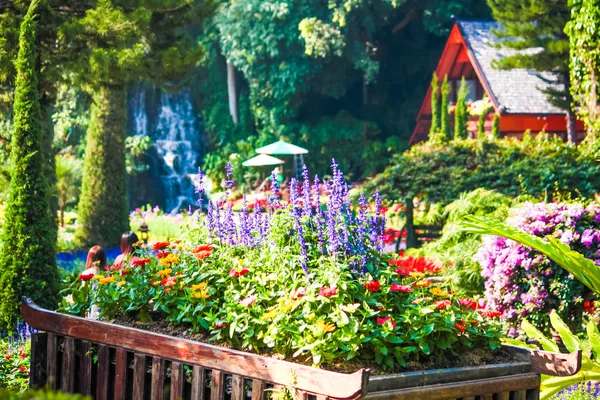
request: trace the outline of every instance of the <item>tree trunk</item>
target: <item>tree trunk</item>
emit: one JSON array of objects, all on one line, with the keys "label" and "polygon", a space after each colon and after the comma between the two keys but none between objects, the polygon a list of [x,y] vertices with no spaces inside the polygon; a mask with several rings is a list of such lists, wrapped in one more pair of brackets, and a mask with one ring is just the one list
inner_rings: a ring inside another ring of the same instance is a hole
[{"label": "tree trunk", "polygon": [[84,247],[95,245],[110,247],[118,245],[122,233],[129,230],[129,222],[127,196],[127,178],[125,156],[127,97],[125,87],[119,85],[111,86],[105,85],[94,91],[90,122],[88,129],[81,194],[78,210],[78,226],[75,237],[77,246]]},{"label": "tree trunk", "polygon": [[419,247],[419,243],[416,235],[416,231],[414,225],[414,210],[413,197],[406,199],[406,226],[405,224],[406,230],[406,247],[407,249],[411,248],[415,248]]},{"label": "tree trunk", "polygon": [[235,67],[229,62],[227,62],[227,74],[228,92],[229,102],[230,114],[235,125],[237,125],[239,121],[238,100],[237,88],[236,73]]},{"label": "tree trunk", "polygon": [[567,139],[568,143],[573,144],[577,143],[576,142],[576,116],[574,112],[569,108],[566,113],[567,123]]}]

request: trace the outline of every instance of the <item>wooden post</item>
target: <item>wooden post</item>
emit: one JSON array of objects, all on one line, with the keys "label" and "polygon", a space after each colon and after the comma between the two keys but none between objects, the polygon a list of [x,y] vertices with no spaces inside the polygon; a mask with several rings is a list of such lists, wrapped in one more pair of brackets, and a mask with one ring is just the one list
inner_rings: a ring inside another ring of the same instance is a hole
[{"label": "wooden post", "polygon": [[406,231],[406,247],[407,249],[411,248],[415,248],[419,247],[419,244],[414,226],[414,209],[413,198],[411,197],[406,200],[406,206],[405,204],[406,212],[406,223],[405,227]]}]

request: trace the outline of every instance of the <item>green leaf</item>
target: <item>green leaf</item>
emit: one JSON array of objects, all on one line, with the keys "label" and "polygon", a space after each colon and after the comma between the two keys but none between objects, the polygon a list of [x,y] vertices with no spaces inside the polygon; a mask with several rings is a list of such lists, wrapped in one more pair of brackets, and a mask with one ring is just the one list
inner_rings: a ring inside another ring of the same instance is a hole
[{"label": "green leaf", "polygon": [[553,341],[545,337],[542,332],[541,332],[526,320],[521,323],[521,329],[523,329],[528,337],[535,340],[539,341],[545,351],[560,352],[558,345]]},{"label": "green leaf", "polygon": [[229,334],[230,338],[233,338],[234,335],[236,330],[237,325],[237,321],[235,321],[230,325]]},{"label": "green leaf", "polygon": [[538,347],[532,344],[529,344],[523,341],[515,339],[503,339],[502,343],[511,346],[529,349],[539,349]]},{"label": "green leaf", "polygon": [[435,325],[434,323],[431,323],[422,328],[421,331],[427,335],[431,334],[434,331]]},{"label": "green leaf", "polygon": [[425,308],[420,309],[421,314],[430,314],[435,312],[434,310],[428,307],[423,307]]},{"label": "green leaf", "polygon": [[430,347],[428,343],[419,343],[419,346],[422,351],[425,355],[430,355],[431,351]]},{"label": "green leaf", "polygon": [[551,323],[553,327],[559,334],[565,346],[569,352],[574,352],[580,349],[580,343],[578,339],[571,331],[567,325],[562,320],[555,311],[551,311],[550,317]]},{"label": "green leaf", "polygon": [[600,333],[594,321],[590,320],[586,327],[588,337],[592,350],[594,357],[596,361],[600,360]]}]

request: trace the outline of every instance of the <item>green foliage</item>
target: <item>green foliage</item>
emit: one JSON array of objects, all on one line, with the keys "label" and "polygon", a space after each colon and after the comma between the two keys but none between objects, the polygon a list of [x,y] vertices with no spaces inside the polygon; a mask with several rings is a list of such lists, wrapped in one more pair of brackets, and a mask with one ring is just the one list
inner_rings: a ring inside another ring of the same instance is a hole
[{"label": "green foliage", "polygon": [[596,140],[600,127],[600,123],[598,111],[598,81],[600,74],[600,2],[596,0],[572,0],[568,2],[571,9],[571,19],[567,24],[564,31],[569,35],[570,65],[571,93],[576,106],[575,110],[578,117],[586,124],[589,140]]},{"label": "green foliage", "polygon": [[0,387],[9,390],[22,392],[26,390],[29,386],[30,356],[30,341],[23,341],[12,338],[1,338],[0,343]]},{"label": "green foliage", "polygon": [[454,134],[454,139],[465,139],[468,137],[467,124],[469,115],[467,106],[466,101],[466,97],[468,94],[468,87],[467,89],[465,78],[463,77],[458,91],[456,104],[455,111]]},{"label": "green foliage", "polygon": [[446,75],[442,83],[441,90],[441,130],[446,141],[450,141],[452,139],[450,118],[449,109],[449,98],[451,90],[448,80],[448,76]]},{"label": "green foliage", "polygon": [[384,197],[391,201],[395,201],[416,196],[428,201],[448,203],[458,198],[461,193],[474,190],[479,187],[494,190],[511,197],[526,194],[536,197],[549,197],[553,192],[584,196],[590,198],[597,192],[600,185],[598,174],[600,166],[595,155],[584,146],[576,147],[566,144],[557,137],[539,133],[536,137],[527,136],[521,141],[513,139],[496,139],[482,140],[464,139],[441,144],[427,143],[417,144],[403,154],[393,158],[392,165],[368,184],[369,189],[378,187]]},{"label": "green foliage", "polygon": [[494,113],[491,135],[492,138],[496,139],[500,138],[500,118],[498,113]]},{"label": "green foliage", "polygon": [[56,306],[58,285],[58,275],[55,258],[55,236],[54,219],[50,211],[48,198],[50,189],[44,175],[45,162],[42,149],[42,129],[40,123],[40,108],[36,64],[37,59],[36,38],[36,12],[39,1],[33,0],[21,26],[18,57],[16,64],[17,73],[14,106],[14,121],[11,145],[11,159],[12,167],[9,199],[6,211],[2,237],[2,250],[0,257],[0,325],[9,329],[14,327],[19,314],[18,306],[22,296],[26,294],[43,307],[50,309]]},{"label": "green foliage", "polygon": [[486,216],[499,220],[505,219],[508,213],[508,209],[518,201],[494,191],[478,188],[471,192],[461,194],[459,198],[446,206],[443,211],[444,227],[439,240],[428,243],[420,249],[418,253],[439,259],[447,265],[448,275],[451,276],[453,289],[472,295],[483,293],[484,281],[481,275],[481,265],[474,258],[481,245],[481,235],[464,231],[461,227],[461,223],[464,217],[469,215]]},{"label": "green foliage", "polygon": [[135,175],[141,172],[147,171],[149,169],[149,165],[144,160],[145,157],[148,151],[152,146],[152,142],[149,136],[143,135],[135,135],[131,136],[127,136],[125,140],[126,158],[126,170],[129,175]]},{"label": "green foliage", "polygon": [[72,156],[60,154],[56,156],[56,177],[57,175],[56,189],[58,193],[59,207],[60,214],[59,218],[61,227],[64,227],[65,223],[64,214],[67,207],[77,204],[79,197],[80,187],[82,176],[82,160]]},{"label": "green foliage", "polygon": [[94,245],[99,245],[107,248],[118,245],[122,233],[129,230],[127,199],[125,147],[126,93],[123,87],[106,87],[96,91],[91,111],[91,117],[87,137],[87,143],[84,161],[81,193],[78,211],[78,224],[76,234],[76,245],[80,248],[90,247]]},{"label": "green foliage", "polygon": [[12,393],[4,391],[0,391],[0,398],[7,400],[89,400],[90,398],[85,396],[73,394],[67,394],[60,392],[56,392],[41,390],[30,390],[20,393]]},{"label": "green foliage", "polygon": [[437,75],[434,71],[431,86],[431,108],[432,112],[431,117],[430,138],[437,134],[441,127],[440,114],[440,106],[438,94],[439,90],[439,85]]}]

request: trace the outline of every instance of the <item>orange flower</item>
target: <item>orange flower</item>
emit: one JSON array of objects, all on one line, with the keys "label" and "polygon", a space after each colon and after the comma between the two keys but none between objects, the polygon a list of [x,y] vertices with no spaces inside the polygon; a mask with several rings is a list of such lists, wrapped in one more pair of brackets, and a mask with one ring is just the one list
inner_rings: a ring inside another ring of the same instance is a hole
[{"label": "orange flower", "polygon": [[161,286],[168,287],[174,286],[176,283],[176,277],[169,277],[167,278],[162,280],[161,282]]},{"label": "orange flower", "polygon": [[463,324],[455,323],[454,326],[456,328],[461,332],[465,332],[466,329],[464,325]]},{"label": "orange flower", "polygon": [[169,247],[170,243],[166,241],[162,241],[164,242],[158,242],[154,243],[153,248],[154,251],[157,251],[165,249]]},{"label": "orange flower", "polygon": [[423,288],[430,286],[432,284],[430,280],[420,280],[414,283],[415,288],[416,287]]}]

